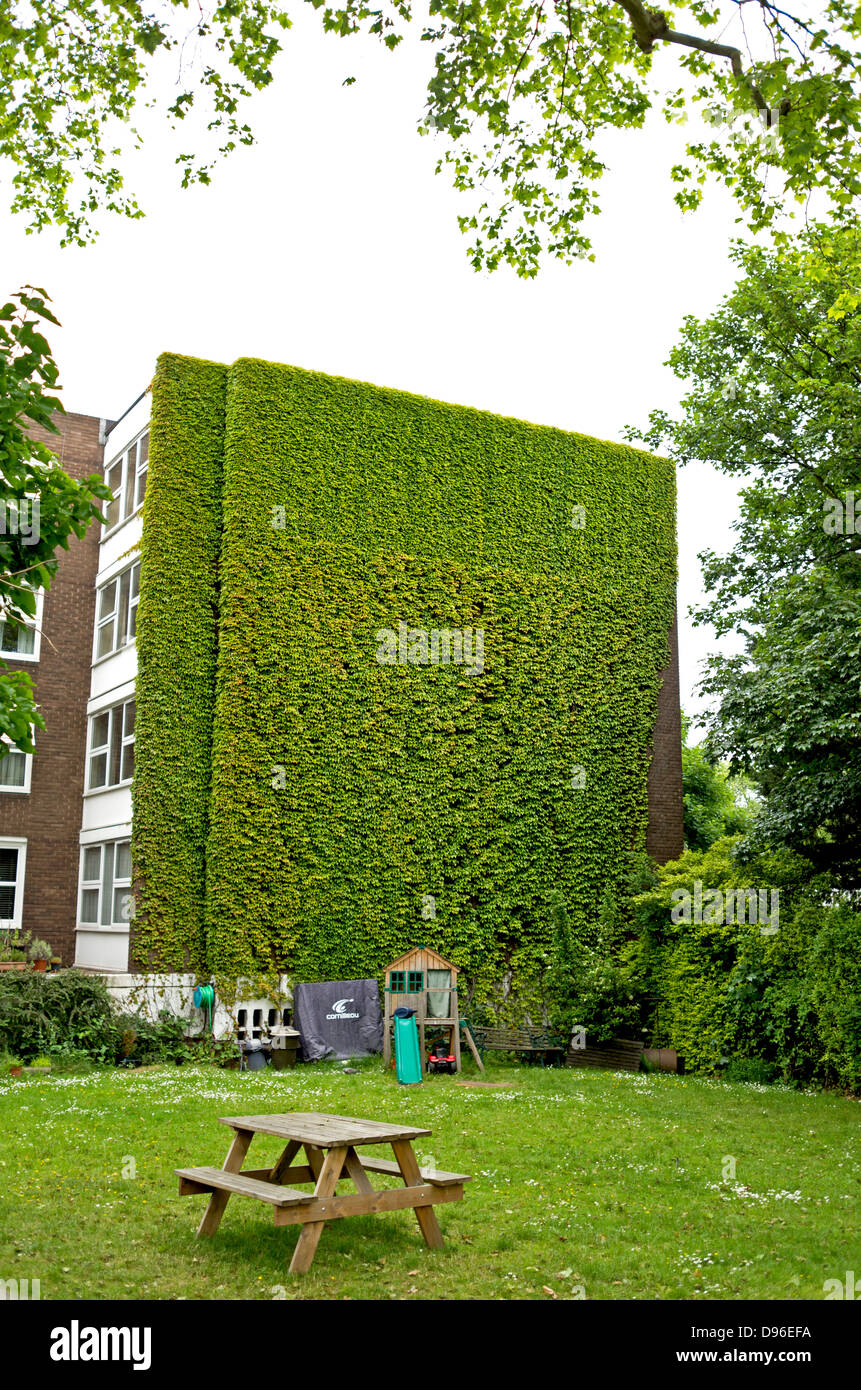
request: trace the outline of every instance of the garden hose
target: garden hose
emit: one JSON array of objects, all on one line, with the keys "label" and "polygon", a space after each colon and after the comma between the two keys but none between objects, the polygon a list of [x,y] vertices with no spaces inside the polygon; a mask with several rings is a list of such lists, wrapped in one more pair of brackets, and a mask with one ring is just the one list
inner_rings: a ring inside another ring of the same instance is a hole
[{"label": "garden hose", "polygon": [[195,987],[193,995],[193,1003],[197,1007],[206,1009],[207,1015],[207,1024],[209,1032],[212,1033],[212,1012],[215,998],[213,986],[209,985],[199,985]]}]

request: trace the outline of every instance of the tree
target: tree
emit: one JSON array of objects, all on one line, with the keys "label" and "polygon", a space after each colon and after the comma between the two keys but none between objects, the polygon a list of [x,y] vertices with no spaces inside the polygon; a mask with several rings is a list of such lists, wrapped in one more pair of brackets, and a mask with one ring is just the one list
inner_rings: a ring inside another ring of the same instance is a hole
[{"label": "tree", "polygon": [[[57,389],[58,371],[47,342],[36,326],[39,319],[58,323],[47,305],[45,291],[28,287],[0,309],[0,616],[7,628],[36,618],[38,590],[48,588],[57,569],[57,547],[67,549],[70,535],[82,537],[91,521],[102,519],[97,498],[108,500],[112,494],[96,475],[79,482],[66,475],[47,445],[28,437],[32,424],[57,433],[52,413],[63,408],[52,392]],[[32,727],[45,728],[28,674],[0,665],[0,757],[13,745],[24,752],[33,752]]]},{"label": "tree", "polygon": [[745,275],[713,316],[701,322],[689,317],[669,361],[676,375],[692,382],[679,420],[654,411],[647,432],[628,432],[654,448],[666,441],[675,458],[710,460],[725,473],[750,479],[741,492],[736,547],[725,557],[707,551],[701,556],[709,601],[694,616],[721,634],[735,630],[746,646],[742,656],[710,658],[701,690],[717,701],[708,720],[707,753],[750,775],[765,798],[750,835],[751,845],[786,844],[847,883],[861,882],[861,704],[857,679],[861,649],[861,313],[857,293],[861,232],[812,226],[791,250],[736,246],[734,254]]},{"label": "tree", "polygon": [[749,779],[742,777],[730,777],[725,770],[708,757],[702,746],[691,746],[688,741],[689,721],[683,716],[683,739],[682,756],[684,839],[686,849],[704,851],[719,839],[749,831],[753,820],[754,808]]},{"label": "tree", "polygon": [[728,756],[731,767],[748,769],[764,797],[763,809],[752,827],[750,846],[784,844],[807,856],[819,871],[831,870],[845,886],[861,885],[861,707],[857,675],[861,661],[861,605],[833,576],[822,570],[796,578],[789,577],[777,590],[762,619],[762,629],[749,644],[749,658],[712,659],[702,689],[720,700],[710,730],[710,747],[716,755]]},{"label": "tree", "polygon": [[[638,129],[658,99],[668,121],[685,121],[689,109],[705,115],[714,129],[688,142],[684,161],[671,171],[680,208],[697,207],[706,177],[716,178],[731,190],[753,229],[776,225],[783,205],[820,189],[840,215],[849,213],[861,190],[861,13],[855,0],[833,0],[815,21],[760,0],[749,31],[744,21],[744,0],[732,0],[732,19],[703,0],[686,0],[675,16],[637,0],[430,0],[428,15],[416,18],[408,0],[346,0],[341,6],[311,0],[326,31],[349,37],[363,32],[395,50],[413,26],[434,53],[423,125],[448,141],[437,168],[450,164],[457,189],[477,196],[478,205],[460,219],[462,230],[476,233],[469,253],[476,268],[510,263],[523,275],[535,275],[542,252],[566,260],[591,253],[584,221],[598,209],[596,187],[606,167],[596,145],[605,129]],[[290,17],[276,0],[226,0],[193,16],[185,0],[164,0],[155,8],[130,0],[6,0],[0,19],[0,151],[15,166],[13,208],[27,214],[34,229],[56,223],[67,241],[84,242],[94,235],[92,215],[100,208],[138,217],[141,209],[125,190],[119,163],[123,142],[139,138],[129,125],[148,81],[170,60],[175,76],[171,98],[149,98],[176,125],[202,106],[220,147],[209,161],[201,152],[178,154],[184,184],[210,181],[214,159],[254,139],[241,114],[246,98],[269,85]],[[632,278],[656,272],[639,264],[632,244]],[[778,178],[770,189],[762,173],[772,168]]]}]

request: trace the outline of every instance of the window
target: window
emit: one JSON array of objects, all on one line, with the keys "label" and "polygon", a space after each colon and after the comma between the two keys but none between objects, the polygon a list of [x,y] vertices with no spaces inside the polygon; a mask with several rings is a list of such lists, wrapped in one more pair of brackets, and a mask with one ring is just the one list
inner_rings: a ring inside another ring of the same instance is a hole
[{"label": "window", "polygon": [[20,623],[4,619],[0,614],[0,654],[5,660],[13,656],[20,660],[36,662],[39,658],[41,634],[40,630],[42,617],[43,595],[41,591],[37,596],[37,605],[35,617]]},{"label": "window", "polygon": [[148,470],[148,452],[149,434],[147,431],[139,442],[136,461],[134,507],[136,509],[142,506],[144,500]]},{"label": "window", "polygon": [[121,649],[136,638],[136,618],[139,594],[140,562],[136,562],[98,590],[94,661]]},{"label": "window", "polygon": [[20,930],[23,901],[24,878],[26,854],[26,839],[0,839],[0,928]]},{"label": "window", "polygon": [[105,473],[105,482],[114,494],[105,511],[106,525],[109,530],[132,515],[143,503],[147,479],[149,432],[147,431],[133,443],[116,459],[107,466]]},{"label": "window", "polygon": [[117,786],[132,779],[134,764],[134,745],[135,701],[132,699],[95,714],[90,721],[90,743],[88,759],[89,774],[88,791]]},{"label": "window", "polygon": [[82,847],[79,913],[79,924],[107,927],[126,925],[134,917],[134,901],[131,891],[131,842],[127,839]]},{"label": "window", "polygon": [[3,736],[2,741],[10,750],[0,758],[0,792],[10,792],[29,793],[31,776],[32,756],[13,747],[8,737]]},{"label": "window", "polygon": [[398,970],[390,972],[390,993],[417,993],[422,991],[424,987],[424,976],[422,971],[409,971]]}]

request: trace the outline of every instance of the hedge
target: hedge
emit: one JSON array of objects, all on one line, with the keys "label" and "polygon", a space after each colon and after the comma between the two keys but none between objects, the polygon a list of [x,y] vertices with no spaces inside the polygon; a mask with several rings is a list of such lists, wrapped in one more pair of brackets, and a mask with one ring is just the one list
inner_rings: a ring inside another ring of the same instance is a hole
[{"label": "hedge", "polygon": [[[727,1063],[762,1062],[787,1081],[844,1086],[856,1092],[861,1086],[861,913],[851,910],[851,894],[835,894],[825,879],[816,877],[811,863],[784,848],[748,856],[741,836],[721,838],[706,851],[690,851],[659,869],[656,884],[633,901],[632,923],[639,936],[639,960],[653,1004],[646,1023],[654,1045],[676,1048],[690,1071],[714,1072]],[[706,890],[754,889],[779,894],[779,929],[773,934],[762,932],[758,923],[673,922],[674,890],[693,892],[697,881]]]},{"label": "hedge", "polygon": [[[156,411],[141,577],[152,596],[139,621],[152,630],[141,648],[139,759],[135,777],[136,854],[147,875],[145,938],[172,965],[189,940],[197,954],[205,912],[207,968],[227,977],[285,968],[298,979],[374,976],[402,950],[425,941],[462,967],[480,998],[504,980],[509,994],[539,989],[550,941],[549,895],[561,890],[574,920],[591,920],[631,847],[644,844],[648,810],[646,788],[661,671],[666,663],[675,592],[675,495],[671,464],[633,449],[350,381],[245,359],[224,373],[222,544],[218,573],[217,675],[212,679],[217,368],[166,357],[153,386]],[[484,669],[471,675],[463,665],[381,664],[379,634],[403,621],[414,629],[482,630]],[[179,606],[167,600],[172,585],[187,583],[188,533],[156,522],[195,474],[187,442],[203,428],[205,460],[198,479],[206,525],[191,582]],[[181,784],[201,808],[212,770],[204,876],[200,840],[203,817],[174,816],[166,791]],[[162,865],[153,879],[158,825],[171,844],[172,880]],[[194,649],[167,673],[164,656],[187,643]],[[193,707],[195,727],[175,743],[172,734]],[[164,601],[155,606],[154,565],[163,570]],[[178,712],[169,719],[153,714],[171,695]],[[586,787],[572,786],[576,767],[585,768]],[[585,507],[586,527],[572,525],[578,507]],[[205,726],[214,704],[211,756]],[[138,825],[152,838],[142,857]]]}]

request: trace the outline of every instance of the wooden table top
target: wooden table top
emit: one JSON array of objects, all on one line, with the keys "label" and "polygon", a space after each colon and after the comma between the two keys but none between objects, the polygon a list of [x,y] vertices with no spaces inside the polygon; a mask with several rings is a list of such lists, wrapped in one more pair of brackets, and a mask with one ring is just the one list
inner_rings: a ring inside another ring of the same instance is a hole
[{"label": "wooden table top", "polygon": [[321,1148],[329,1148],[341,1145],[371,1144],[413,1139],[431,1135],[432,1130],[323,1113],[290,1112],[285,1114],[221,1117],[219,1121],[235,1129],[269,1134]]}]

